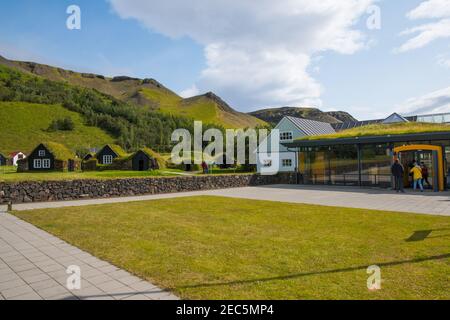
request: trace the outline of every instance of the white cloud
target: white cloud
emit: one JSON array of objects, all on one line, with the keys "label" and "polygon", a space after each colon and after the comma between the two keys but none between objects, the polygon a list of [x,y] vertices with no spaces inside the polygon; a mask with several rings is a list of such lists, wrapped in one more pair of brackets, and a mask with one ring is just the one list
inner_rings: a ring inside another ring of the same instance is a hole
[{"label": "white cloud", "polygon": [[425,24],[406,30],[401,33],[403,35],[418,34],[414,37],[405,42],[401,47],[396,50],[398,52],[404,52],[424,47],[430,43],[434,41],[442,38],[446,38],[450,37],[450,19],[443,19],[439,21],[434,23]]},{"label": "white cloud", "polygon": [[407,17],[412,20],[420,19],[435,18],[441,18],[450,16],[450,0],[429,0],[423,2],[417,7],[413,10],[408,13]]},{"label": "white cloud", "polygon": [[316,67],[310,60],[317,54],[329,50],[344,54],[353,54],[367,45],[367,40],[362,32],[355,29],[355,24],[375,0],[325,0],[321,1],[299,0],[260,0],[256,1],[202,0],[187,1],[183,0],[159,1],[137,0],[109,0],[119,17],[136,19],[149,29],[173,38],[190,37],[203,46],[207,65],[196,85],[199,90],[216,92],[234,105],[248,110],[256,106],[267,106],[290,105],[309,103],[320,104],[321,85],[310,76],[309,69]]},{"label": "white cloud", "polygon": [[446,55],[440,54],[442,55],[438,55],[437,60],[438,64],[443,67],[450,68],[450,55]]},{"label": "white cloud", "polygon": [[399,112],[406,115],[415,115],[437,113],[441,113],[450,112],[450,87],[446,87],[448,88],[441,89],[422,96],[409,99],[404,103],[400,105],[395,108]]},{"label": "white cloud", "polygon": [[180,96],[184,98],[189,98],[200,94],[200,92],[196,85],[195,84],[191,86],[191,87],[184,90],[180,92],[179,93]]},{"label": "white cloud", "polygon": [[394,51],[397,52],[404,52],[424,47],[434,41],[441,39],[450,38],[450,0],[428,0],[421,3],[418,7],[407,13],[407,17],[411,20],[426,19],[435,19],[433,22],[421,24],[421,25],[408,29],[402,32],[401,35],[410,35],[417,34],[408,40],[401,46]]}]

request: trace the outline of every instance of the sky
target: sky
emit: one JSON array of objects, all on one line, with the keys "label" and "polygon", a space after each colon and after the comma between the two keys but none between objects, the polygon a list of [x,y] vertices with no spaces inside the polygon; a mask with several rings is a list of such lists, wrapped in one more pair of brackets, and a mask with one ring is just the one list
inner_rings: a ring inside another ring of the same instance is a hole
[{"label": "sky", "polygon": [[[248,112],[264,108],[287,106],[311,106],[326,110],[344,110],[361,120],[385,117],[395,111],[405,115],[450,112],[450,0],[326,0],[320,1],[298,0],[164,0],[101,0],[97,1],[81,0],[17,0],[0,2],[0,55],[10,59],[34,61],[82,72],[91,72],[110,76],[125,75],[143,78],[154,78],[179,94],[186,97],[213,91],[239,111]],[[80,7],[81,29],[69,29],[66,22],[71,15],[66,12],[71,4]]]}]

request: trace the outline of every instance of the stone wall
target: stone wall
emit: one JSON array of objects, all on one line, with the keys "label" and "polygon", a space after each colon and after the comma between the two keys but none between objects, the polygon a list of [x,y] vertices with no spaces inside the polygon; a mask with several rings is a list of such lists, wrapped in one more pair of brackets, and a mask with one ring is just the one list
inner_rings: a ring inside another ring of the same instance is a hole
[{"label": "stone wall", "polygon": [[292,173],[281,173],[274,176],[263,176],[255,174],[219,175],[163,177],[119,179],[105,180],[85,180],[30,182],[20,182],[14,183],[4,182],[0,182],[0,204],[4,204],[10,201],[14,203],[54,201],[96,198],[100,198],[154,194],[216,189],[251,186],[277,184],[294,184],[296,181],[296,175]]}]

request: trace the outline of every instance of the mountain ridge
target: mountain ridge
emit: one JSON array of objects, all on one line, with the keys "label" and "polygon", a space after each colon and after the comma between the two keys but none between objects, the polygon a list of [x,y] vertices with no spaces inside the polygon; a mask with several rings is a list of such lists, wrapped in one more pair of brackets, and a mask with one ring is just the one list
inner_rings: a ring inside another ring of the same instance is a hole
[{"label": "mountain ridge", "polygon": [[337,123],[358,121],[348,113],[343,111],[332,111],[324,112],[317,108],[311,107],[281,107],[279,108],[268,108],[255,111],[248,113],[255,117],[260,119],[272,125],[276,125],[283,117],[288,116],[331,123]]},{"label": "mountain ridge", "polygon": [[147,78],[141,79],[124,75],[109,77],[93,73],[83,73],[34,62],[10,60],[0,56],[0,65],[5,65],[23,72],[39,76],[52,81],[63,82],[82,87],[93,89],[122,101],[163,113],[188,117],[208,123],[221,125],[227,128],[240,128],[262,126],[267,123],[248,114],[240,112],[234,109],[221,98],[214,93],[210,92],[197,96],[184,99],[174,92],[153,78]]}]

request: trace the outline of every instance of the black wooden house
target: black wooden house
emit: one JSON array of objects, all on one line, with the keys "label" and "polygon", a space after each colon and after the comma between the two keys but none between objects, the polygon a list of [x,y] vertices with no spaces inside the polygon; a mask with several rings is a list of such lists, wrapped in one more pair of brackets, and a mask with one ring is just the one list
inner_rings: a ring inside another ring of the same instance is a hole
[{"label": "black wooden house", "polygon": [[110,144],[105,146],[98,152],[97,151],[96,157],[98,161],[99,164],[106,165],[110,165],[112,164],[114,159],[127,156],[126,152],[119,146],[117,145]]}]

